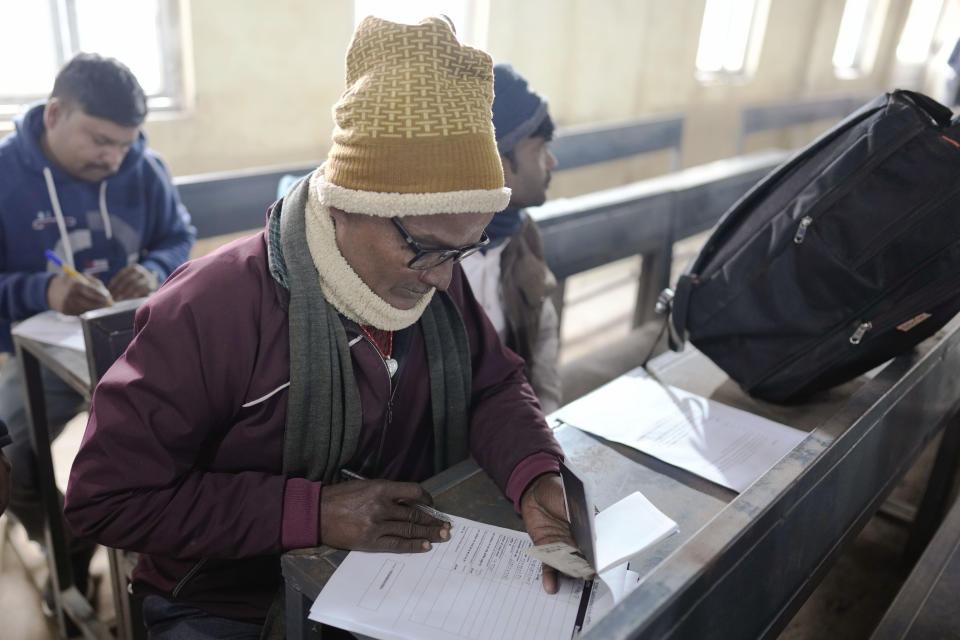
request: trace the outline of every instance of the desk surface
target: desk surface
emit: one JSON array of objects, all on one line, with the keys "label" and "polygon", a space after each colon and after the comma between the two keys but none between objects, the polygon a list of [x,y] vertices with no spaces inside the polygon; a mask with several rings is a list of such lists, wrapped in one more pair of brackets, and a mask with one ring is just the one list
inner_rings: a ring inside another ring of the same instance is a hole
[{"label": "desk surface", "polygon": [[92,395],[92,387],[89,374],[86,353],[72,349],[52,345],[21,336],[14,336],[14,341],[23,349],[34,355],[41,364],[50,369],[88,401]]},{"label": "desk surface", "polygon": [[[631,565],[648,576],[641,585],[588,633],[587,638],[748,638],[776,636],[817,584],[843,543],[855,536],[910,465],[955,409],[960,393],[960,379],[948,374],[960,365],[960,319],[956,319],[913,352],[892,361],[884,367],[798,406],[777,406],[748,397],[705,357],[695,351],[660,356],[649,367],[662,381],[810,432],[809,436],[752,486],[739,495],[638,452],[558,424],[556,432],[568,458],[596,484],[600,508],[637,489],[679,524],[680,532],[641,554]],[[490,481],[470,462],[464,462],[424,483],[442,510],[517,529],[520,521]],[[287,583],[312,601],[345,553],[321,547],[285,554],[282,563]]]}]

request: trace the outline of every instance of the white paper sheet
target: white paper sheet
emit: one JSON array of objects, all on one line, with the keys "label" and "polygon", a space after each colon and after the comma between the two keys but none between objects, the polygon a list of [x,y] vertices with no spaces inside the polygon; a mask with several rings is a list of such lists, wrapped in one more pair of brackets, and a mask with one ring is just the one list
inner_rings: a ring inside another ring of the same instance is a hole
[{"label": "white paper sheet", "polygon": [[426,640],[455,639],[500,639],[569,638],[573,630],[583,592],[583,580],[561,579],[559,592],[550,596],[542,590],[540,563],[522,552],[523,548],[532,545],[529,536],[524,533],[455,517],[450,539],[421,554],[399,554],[351,552],[330,579],[311,608],[310,619],[383,640],[414,638]]},{"label": "white paper sheet", "polygon": [[641,492],[634,492],[600,512],[596,517],[597,542],[596,547],[597,569],[601,573],[635,555],[646,548],[677,532],[677,524],[658,509]]},{"label": "white paper sheet", "polygon": [[595,559],[596,567],[592,567],[583,554],[576,548],[561,542],[557,542],[523,549],[525,553],[569,575],[577,577],[589,577],[596,573],[603,575],[605,571],[625,562],[629,558],[678,531],[676,523],[659,510],[641,492],[634,492],[594,516],[592,511],[587,511],[595,520],[596,540],[592,541],[593,553],[589,556]]},{"label": "white paper sheet", "polygon": [[12,333],[40,342],[68,348],[82,352],[86,350],[82,329],[79,317],[66,315],[53,311],[45,311],[24,320],[15,325],[12,329]]},{"label": "white paper sheet", "polygon": [[563,422],[610,440],[622,443],[739,492],[744,490],[806,437],[805,432],[716,402],[659,382],[645,374],[641,370],[618,378],[589,394],[558,410],[554,416]]}]

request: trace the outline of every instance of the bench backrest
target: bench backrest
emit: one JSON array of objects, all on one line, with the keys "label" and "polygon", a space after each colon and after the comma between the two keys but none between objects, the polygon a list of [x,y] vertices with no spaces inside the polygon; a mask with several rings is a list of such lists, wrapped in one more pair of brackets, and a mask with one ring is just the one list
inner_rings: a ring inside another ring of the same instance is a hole
[{"label": "bench backrest", "polygon": [[647,119],[560,128],[550,148],[558,161],[558,172],[662,150],[673,150],[672,170],[680,169],[684,119],[679,115]]},{"label": "bench backrest", "polygon": [[653,308],[657,295],[669,282],[673,243],[711,228],[723,213],[756,182],[786,158],[786,151],[767,151],[715,162],[627,185],[570,198],[553,200],[530,212],[541,229],[547,262],[560,283],[554,302],[562,313],[563,285],[566,278],[582,271],[638,254],[644,256],[634,322],[635,326],[653,318]]},{"label": "bench backrest", "polygon": [[[190,212],[199,239],[257,228],[264,226],[266,209],[275,200],[278,182],[286,175],[302,175],[314,169],[316,164],[268,167],[180,177],[175,179],[181,199]],[[558,172],[661,150],[673,150],[673,167],[680,167],[680,148],[683,132],[683,118],[672,115],[663,117],[558,129],[551,148],[558,159]]]},{"label": "bench backrest", "polygon": [[748,107],[741,111],[737,138],[737,154],[743,154],[746,135],[755,133],[787,128],[829,119],[840,120],[854,111],[870,99],[870,96],[847,96],[843,97],[800,101],[792,100]]}]

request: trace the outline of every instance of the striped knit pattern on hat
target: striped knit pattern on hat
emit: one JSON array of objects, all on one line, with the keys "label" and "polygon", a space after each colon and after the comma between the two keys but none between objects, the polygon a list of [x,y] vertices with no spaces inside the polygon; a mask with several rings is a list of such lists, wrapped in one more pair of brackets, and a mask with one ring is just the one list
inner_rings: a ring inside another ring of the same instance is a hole
[{"label": "striped knit pattern on hat", "polygon": [[492,60],[486,53],[459,43],[448,22],[440,18],[428,18],[416,25],[396,24],[372,16],[364,19],[356,29],[346,57],[346,90],[334,108],[335,126],[332,146],[324,167],[323,201],[327,204],[348,212],[391,217],[443,213],[494,212],[504,209],[509,201],[510,189],[506,189],[492,125],[493,79]]}]

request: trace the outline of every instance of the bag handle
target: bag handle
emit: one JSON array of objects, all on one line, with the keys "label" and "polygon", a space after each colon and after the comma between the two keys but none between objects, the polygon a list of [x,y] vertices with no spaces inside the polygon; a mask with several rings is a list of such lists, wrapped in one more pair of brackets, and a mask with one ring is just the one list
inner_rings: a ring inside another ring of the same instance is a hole
[{"label": "bag handle", "polygon": [[950,125],[953,117],[952,110],[942,104],[923,94],[918,92],[900,89],[892,91],[892,96],[902,96],[914,103],[917,107],[925,112],[941,127],[946,127]]}]

